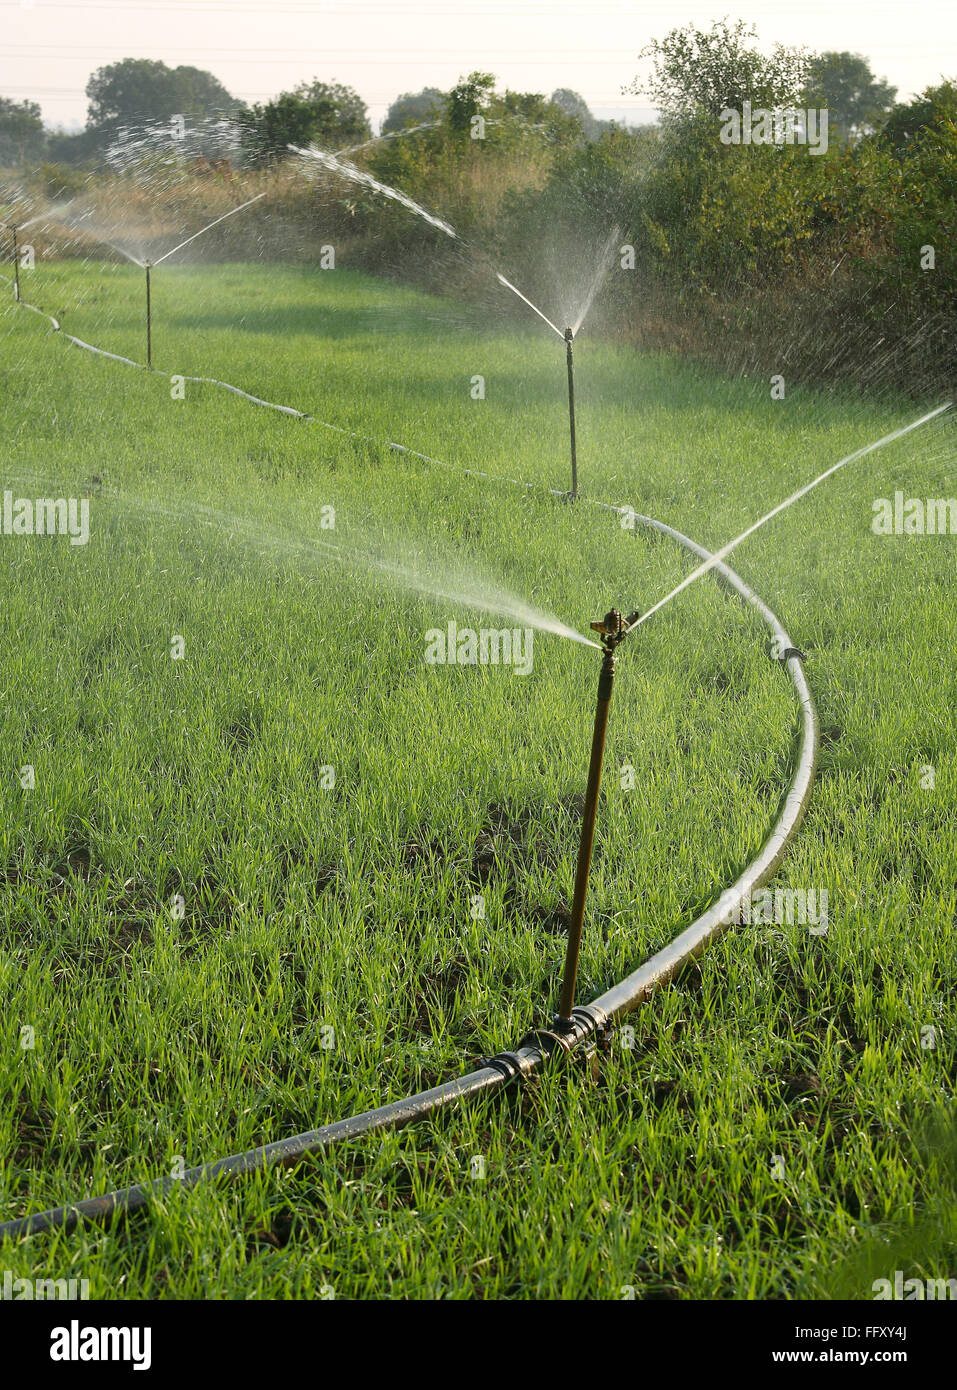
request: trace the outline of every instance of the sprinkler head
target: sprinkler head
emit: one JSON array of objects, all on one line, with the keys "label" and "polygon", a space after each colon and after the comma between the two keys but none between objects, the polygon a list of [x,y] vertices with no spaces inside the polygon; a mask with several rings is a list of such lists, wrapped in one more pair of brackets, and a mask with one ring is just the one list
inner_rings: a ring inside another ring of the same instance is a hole
[{"label": "sprinkler head", "polygon": [[640,610],[635,611],[624,618],[619,610],[613,608],[601,619],[592,621],[590,625],[591,629],[601,634],[603,647],[607,650],[612,650],[625,638],[637,622],[641,616]]},{"label": "sprinkler head", "polygon": [[623,619],[619,610],[613,608],[601,619],[592,621],[589,626],[594,630],[608,636],[617,636],[621,631]]},{"label": "sprinkler head", "polygon": [[601,619],[592,621],[589,627],[602,635],[602,646],[606,653],[611,653],[625,635],[624,622],[620,611],[613,608]]},{"label": "sprinkler head", "polygon": [[570,327],[566,327],[563,336],[566,343],[572,343],[574,336],[573,329]]}]

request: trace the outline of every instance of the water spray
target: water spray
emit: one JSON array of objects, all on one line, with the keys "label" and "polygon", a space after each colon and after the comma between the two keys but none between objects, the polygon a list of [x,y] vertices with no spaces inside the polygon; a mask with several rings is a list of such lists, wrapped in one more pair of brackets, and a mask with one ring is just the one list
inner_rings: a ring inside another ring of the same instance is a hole
[{"label": "water spray", "polygon": [[879,439],[850,453],[792,494],[705,560],[673,589],[644,613],[639,622],[643,623],[668,604],[694,582],[717,566],[745,540],[782,512],[786,510],[844,467],[902,438],[952,408],[953,402],[947,401],[914,421],[883,436]]},{"label": "water spray", "polygon": [[267,194],[262,192],[218,217],[196,232],[157,258],[153,264],[158,265],[216,226],[257,202]]},{"label": "water spray", "polygon": [[[501,272],[494,271],[497,281],[513,293],[535,313],[557,336],[565,341],[568,386],[572,485],[569,497],[577,498],[577,462],[573,362],[573,341],[589,310],[605,273],[605,262],[608,250],[620,233],[615,226],[599,259],[598,267],[574,325],[566,327],[564,332],[527,296]],[[460,244],[465,244],[453,226],[432,214],[401,191],[376,179],[370,174],[340,157],[345,151],[334,154],[324,151],[314,145],[307,148],[290,144],[288,148],[302,159],[311,158],[328,170],[395,201]]]},{"label": "water spray", "polygon": [[591,629],[600,634],[602,655],[588,777],[583,814],[572,910],[556,1026],[559,1031],[566,1032],[574,1026],[573,1012],[588,879],[591,861],[608,716],[614,681],[616,649],[642,616],[637,611],[624,618],[619,610],[613,608],[602,619],[591,622]]},{"label": "water spray", "polygon": [[[601,636],[602,660],[589,769],[566,955],[556,1028],[565,1033],[574,1027],[573,1009],[589,870],[591,862],[607,722],[614,679],[616,649],[626,635],[666,605],[698,578],[721,565],[724,558],[746,538],[846,465],[898,439],[951,408],[951,402],[946,402],[915,421],[850,454],[797,491],[737,537],[713,554],[707,554],[703,562],[669,593],[641,615],[637,610],[626,619],[615,608],[589,626]],[[571,344],[573,335],[570,327],[565,334],[568,346],[570,402],[574,469],[574,422],[571,371]]]},{"label": "water spray", "polygon": [[[601,636],[602,660],[589,769],[566,955],[556,1027],[562,1033],[574,1028],[574,1000],[589,870],[591,862],[607,722],[614,679],[616,649],[626,635],[666,605],[697,579],[714,569],[720,569],[724,558],[745,539],[846,465],[900,438],[951,408],[951,402],[946,402],[915,421],[848,455],[797,491],[737,537],[713,554],[706,553],[702,563],[669,593],[642,614],[637,610],[626,619],[615,608],[589,626]],[[571,388],[571,351],[572,329],[565,331],[569,354],[570,392]]]}]

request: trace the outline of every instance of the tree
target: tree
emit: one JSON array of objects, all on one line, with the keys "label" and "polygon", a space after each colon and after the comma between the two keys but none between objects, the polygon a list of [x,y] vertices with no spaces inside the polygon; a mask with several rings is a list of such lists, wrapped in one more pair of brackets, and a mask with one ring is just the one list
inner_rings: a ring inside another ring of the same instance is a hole
[{"label": "tree", "polygon": [[470,133],[472,120],[475,115],[480,114],[487,106],[494,91],[495,79],[493,74],[474,71],[450,90],[446,98],[446,120],[450,131],[457,135],[466,135]]},{"label": "tree", "polygon": [[876,79],[865,58],[857,54],[827,51],[810,59],[804,104],[810,107],[826,107],[829,111],[829,129],[833,138],[845,143],[861,135],[871,134],[881,126],[896,97],[896,89],[885,81]]},{"label": "tree", "polygon": [[440,93],[430,112],[438,118],[410,139],[378,140],[363,156],[365,167],[383,182],[392,185],[441,213],[464,235],[491,229],[510,187],[541,184],[558,151],[583,144],[580,121],[543,94],[508,90],[496,93],[494,74],[472,72],[447,93]]},{"label": "tree", "polygon": [[949,80],[935,87],[928,87],[913,101],[895,106],[883,127],[881,139],[891,144],[897,154],[901,154],[916,141],[922,132],[933,131],[948,125],[953,129],[957,122],[957,84]]},{"label": "tree", "polygon": [[320,117],[314,105],[298,94],[284,93],[265,105],[257,104],[240,112],[237,118],[242,150],[254,166],[263,166],[279,161],[288,155],[290,146],[306,146],[315,139]]},{"label": "tree", "polygon": [[9,99],[0,97],[0,165],[19,166],[31,159],[41,157],[45,148],[45,137],[40,106],[36,102],[26,101],[17,103]]},{"label": "tree", "polygon": [[327,148],[338,148],[367,139],[371,134],[364,102],[351,88],[316,81],[302,84],[292,92],[284,93],[267,104],[245,109],[238,116],[242,148],[253,164],[266,165],[280,160],[288,154],[290,145],[300,146],[316,143]]},{"label": "tree", "polygon": [[145,59],[125,59],[99,69],[91,75],[85,90],[89,100],[87,127],[110,135],[125,126],[133,127],[168,122],[176,114],[195,119],[235,110],[237,103],[213,75],[196,68],[185,66],[171,69],[161,61]]},{"label": "tree", "polygon": [[490,98],[486,111],[487,116],[508,126],[512,122],[511,134],[513,138],[518,135],[523,125],[526,130],[537,128],[543,131],[549,141],[555,144],[571,144],[580,142],[582,135],[581,118],[576,114],[570,114],[549,98],[537,93],[515,92],[507,88],[503,96],[494,95]]},{"label": "tree", "polygon": [[561,87],[553,92],[550,99],[551,103],[559,108],[568,115],[575,117],[579,120],[583,134],[587,140],[594,140],[601,133],[601,125],[592,114],[587,104],[582,96],[573,90]]},{"label": "tree", "polygon": [[446,99],[438,88],[427,87],[416,93],[408,93],[398,96],[391,104],[382,125],[382,133],[390,133],[408,127],[426,123],[441,116]]},{"label": "tree", "polygon": [[294,89],[295,93],[313,105],[317,113],[317,129],[313,138],[323,143],[344,145],[360,143],[370,138],[372,132],[365,103],[353,88],[334,82],[326,83],[314,78],[312,82],[300,84]]},{"label": "tree", "polygon": [[212,73],[192,66],[182,65],[172,70],[174,81],[174,98],[177,104],[174,113],[197,118],[232,114],[240,104],[226,89]]},{"label": "tree", "polygon": [[713,23],[710,30],[700,30],[693,24],[669,32],[663,40],[653,40],[640,51],[639,57],[653,59],[653,74],[646,85],[637,78],[624,91],[649,96],[661,112],[663,123],[677,125],[704,114],[717,119],[725,108],[740,110],[746,99],[756,108],[794,107],[800,104],[809,61],[805,51],[776,44],[768,57],[747,41],[756,37],[756,29],[739,20],[732,23],[725,19]]},{"label": "tree", "polygon": [[60,129],[51,130],[47,135],[47,158],[55,164],[66,164],[76,166],[98,163],[102,156],[103,136],[94,129],[89,128],[78,132],[70,132]]}]

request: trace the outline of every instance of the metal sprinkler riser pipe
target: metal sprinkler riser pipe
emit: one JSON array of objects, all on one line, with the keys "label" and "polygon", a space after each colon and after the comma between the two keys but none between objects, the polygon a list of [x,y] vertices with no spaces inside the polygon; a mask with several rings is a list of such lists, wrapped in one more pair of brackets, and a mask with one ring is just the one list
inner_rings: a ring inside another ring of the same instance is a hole
[{"label": "metal sprinkler riser pipe", "polygon": [[18,234],[18,228],[14,226],[11,228],[13,241],[14,293],[15,299],[19,304],[20,300],[19,265]]},{"label": "metal sprinkler riser pipe", "polygon": [[599,680],[589,768],[575,881],[573,902],[556,1026],[564,1032],[573,1026],[573,1013],[589,871],[591,862],[608,716],[614,681],[616,648],[641,616],[637,611],[624,620],[619,610],[613,608],[603,619],[591,622],[591,628],[602,635],[602,661]]},{"label": "metal sprinkler riser pipe", "polygon": [[571,463],[572,484],[570,497],[577,498],[577,457],[574,388],[573,345],[574,334],[572,327],[565,327],[564,338],[566,345],[566,354],[568,389]]},{"label": "metal sprinkler riser pipe", "polygon": [[145,264],[146,284],[146,316],[147,338],[147,368],[151,370],[152,363],[151,356],[151,262],[147,261]]}]

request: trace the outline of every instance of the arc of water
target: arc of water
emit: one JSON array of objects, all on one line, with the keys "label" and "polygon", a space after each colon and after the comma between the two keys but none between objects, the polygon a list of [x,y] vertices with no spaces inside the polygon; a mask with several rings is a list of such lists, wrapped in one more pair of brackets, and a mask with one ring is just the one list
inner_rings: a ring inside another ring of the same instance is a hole
[{"label": "arc of water", "polygon": [[496,272],[497,279],[514,293],[536,313],[560,338],[564,338],[562,331],[529,299],[501,273]]},{"label": "arc of water", "polygon": [[[326,168],[399,203],[453,239],[464,244],[455,229],[448,223],[436,217],[401,191],[383,183],[352,164],[314,146],[308,148],[290,145],[290,149],[300,156],[314,159]],[[564,334],[542,311],[502,274],[495,272],[499,281],[514,293],[563,339]]]},{"label": "arc of water", "polygon": [[350,162],[339,159],[336,155],[321,150],[316,146],[304,147],[289,145],[289,149],[301,157],[313,159],[328,169],[399,203],[454,240],[460,240],[456,231],[450,224],[433,215],[407,195],[389,185],[383,183]]},{"label": "arc of water", "polygon": [[575,323],[572,327],[573,337],[577,335],[591,307],[606,273],[609,254],[613,246],[619,238],[620,230],[616,224],[611,230],[601,250],[596,271]]},{"label": "arc of water", "polygon": [[123,247],[109,240],[105,237],[95,237],[105,245],[122,255],[133,264],[142,269],[146,269],[146,263],[135,256]]},{"label": "arc of water", "polygon": [[[48,208],[20,225],[18,230],[22,231],[36,223],[44,220],[62,223],[70,232],[76,232],[80,226],[94,215],[95,209],[91,207],[73,219],[68,220],[65,215],[78,199],[75,198],[65,205]],[[95,231],[91,226],[82,229],[85,234],[121,255],[139,268],[145,268],[145,263],[134,255],[124,247],[112,241],[102,233]]]},{"label": "arc of water", "polygon": [[431,121],[404,128],[399,130],[377,135],[359,144],[343,148],[335,152],[336,157],[357,152],[372,145],[412,135],[425,130],[439,128],[441,121]]},{"label": "arc of water", "polygon": [[715,567],[740,544],[768,522],[802,498],[821,483],[847,465],[895,441],[951,408],[952,402],[948,401],[923,415],[918,419],[853,452],[830,467],[813,480],[803,486],[715,553],[692,572],[669,593],[644,613],[634,626],[640,626],[694,582]]},{"label": "arc of water", "polygon": [[154,266],[163,262],[176,252],[207,232],[213,227],[248,207],[265,196],[265,191],[239,205],[219,217],[177,245],[153,262]]},{"label": "arc of water", "polygon": [[20,224],[18,230],[23,230],[46,218],[57,220],[72,206],[77,199],[73,198],[65,205],[49,207]]}]

